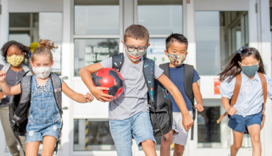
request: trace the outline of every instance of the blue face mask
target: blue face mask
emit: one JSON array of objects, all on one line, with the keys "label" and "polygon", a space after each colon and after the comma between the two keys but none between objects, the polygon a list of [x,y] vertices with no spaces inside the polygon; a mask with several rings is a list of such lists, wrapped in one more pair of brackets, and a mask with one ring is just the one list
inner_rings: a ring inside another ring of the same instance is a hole
[{"label": "blue face mask", "polygon": [[242,65],[242,70],[246,75],[250,77],[254,76],[254,75],[258,70],[259,69],[258,64],[250,66],[243,66],[240,62],[241,67]]}]

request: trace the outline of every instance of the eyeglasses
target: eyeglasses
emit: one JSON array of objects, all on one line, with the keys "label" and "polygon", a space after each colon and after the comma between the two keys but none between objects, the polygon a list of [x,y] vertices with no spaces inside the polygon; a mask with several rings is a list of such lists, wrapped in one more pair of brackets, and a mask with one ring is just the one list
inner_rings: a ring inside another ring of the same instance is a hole
[{"label": "eyeglasses", "polygon": [[146,50],[148,46],[142,47],[136,47],[128,45],[124,42],[125,46],[126,46],[128,51],[130,52],[134,52],[136,48],[137,50],[137,51],[141,53],[145,52],[145,50]]}]

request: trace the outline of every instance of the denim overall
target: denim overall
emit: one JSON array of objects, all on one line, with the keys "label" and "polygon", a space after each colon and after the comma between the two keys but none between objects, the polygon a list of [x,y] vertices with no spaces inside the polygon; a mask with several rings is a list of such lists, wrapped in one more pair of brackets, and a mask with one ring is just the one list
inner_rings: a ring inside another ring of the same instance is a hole
[{"label": "denim overall", "polygon": [[44,136],[52,136],[56,138],[58,140],[60,132],[61,126],[61,118],[58,107],[57,108],[56,101],[54,95],[52,83],[50,77],[48,80],[44,85],[45,86],[39,86],[37,82],[37,77],[35,74],[32,78],[31,104],[28,119],[26,140],[26,142],[31,142],[42,141]]}]

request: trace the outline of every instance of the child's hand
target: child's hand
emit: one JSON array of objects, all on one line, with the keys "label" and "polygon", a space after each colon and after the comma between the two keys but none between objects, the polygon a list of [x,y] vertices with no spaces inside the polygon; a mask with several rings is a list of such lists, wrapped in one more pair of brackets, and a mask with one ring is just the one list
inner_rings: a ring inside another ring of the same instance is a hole
[{"label": "child's hand", "polygon": [[190,114],[183,116],[182,122],[183,126],[187,132],[190,128],[191,128],[194,123],[194,121],[190,115]]},{"label": "child's hand", "polygon": [[93,101],[94,97],[92,94],[88,93],[85,95],[84,96],[84,97],[86,101],[86,102],[90,102]]},{"label": "child's hand", "polygon": [[234,107],[230,107],[227,111],[228,114],[232,116],[237,112],[235,108]]},{"label": "child's hand", "polygon": [[1,70],[0,73],[0,82],[4,82],[6,77],[6,71],[5,70]]},{"label": "child's hand", "polygon": [[103,90],[109,90],[109,88],[103,87],[94,87],[91,91],[91,92],[96,98],[98,100],[102,102],[107,102],[111,101],[111,99],[113,96],[103,93]]},{"label": "child's hand", "polygon": [[2,92],[0,92],[0,100],[1,100],[5,98],[5,94]]},{"label": "child's hand", "polygon": [[196,104],[194,107],[198,110],[197,111],[201,112],[205,109],[204,108],[202,104]]}]

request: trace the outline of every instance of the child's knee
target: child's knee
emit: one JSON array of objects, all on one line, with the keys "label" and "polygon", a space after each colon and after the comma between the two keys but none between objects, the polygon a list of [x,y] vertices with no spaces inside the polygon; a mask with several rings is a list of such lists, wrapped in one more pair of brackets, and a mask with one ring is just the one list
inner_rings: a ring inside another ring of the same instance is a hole
[{"label": "child's knee", "polygon": [[150,140],[146,140],[141,143],[142,146],[152,148],[154,147],[155,149],[155,145],[154,141],[149,139]]},{"label": "child's knee", "polygon": [[237,148],[237,150],[241,148],[242,144],[240,144],[237,143],[232,145],[236,150]]},{"label": "child's knee", "polygon": [[163,137],[161,137],[161,143],[164,144],[171,144],[172,142],[173,137],[173,133],[171,132],[168,133],[164,135],[164,136],[166,140],[165,141]]},{"label": "child's knee", "polygon": [[254,135],[251,137],[252,143],[260,143],[260,136],[258,135]]}]

